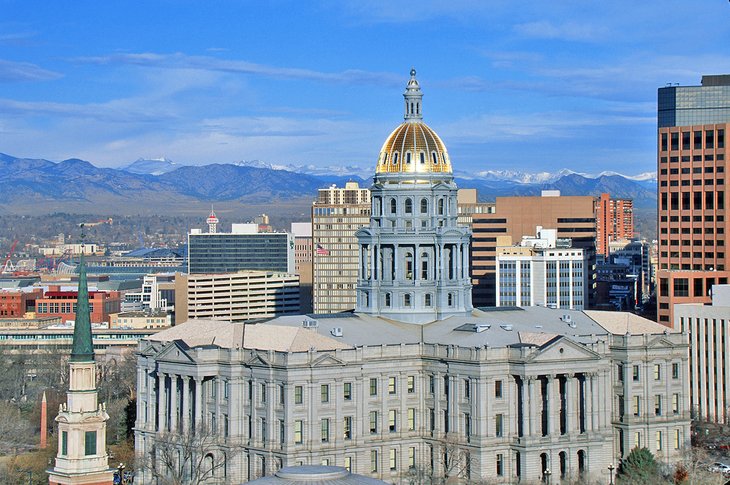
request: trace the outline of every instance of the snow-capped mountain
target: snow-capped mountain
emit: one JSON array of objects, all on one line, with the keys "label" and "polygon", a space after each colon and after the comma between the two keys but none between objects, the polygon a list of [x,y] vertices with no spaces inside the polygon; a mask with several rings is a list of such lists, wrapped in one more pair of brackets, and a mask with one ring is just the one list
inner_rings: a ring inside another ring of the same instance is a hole
[{"label": "snow-capped mountain", "polygon": [[160,175],[170,172],[180,167],[180,165],[166,158],[162,157],[163,158],[150,159],[140,158],[134,162],[125,167],[121,168],[121,170],[131,173],[137,174]]}]

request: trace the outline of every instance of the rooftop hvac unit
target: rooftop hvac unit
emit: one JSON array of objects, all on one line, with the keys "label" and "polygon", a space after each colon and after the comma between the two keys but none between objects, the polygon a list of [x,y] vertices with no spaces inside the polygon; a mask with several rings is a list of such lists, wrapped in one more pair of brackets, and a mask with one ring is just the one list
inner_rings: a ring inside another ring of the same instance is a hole
[{"label": "rooftop hvac unit", "polygon": [[332,336],[337,337],[342,337],[343,335],[343,331],[342,327],[333,327],[330,332]]},{"label": "rooftop hvac unit", "polygon": [[570,323],[572,322],[572,318],[571,315],[567,314],[563,314],[561,318],[562,321],[566,323]]},{"label": "rooftop hvac unit", "polygon": [[302,323],[302,327],[305,328],[310,328],[314,329],[318,328],[318,321],[316,320],[305,319]]}]

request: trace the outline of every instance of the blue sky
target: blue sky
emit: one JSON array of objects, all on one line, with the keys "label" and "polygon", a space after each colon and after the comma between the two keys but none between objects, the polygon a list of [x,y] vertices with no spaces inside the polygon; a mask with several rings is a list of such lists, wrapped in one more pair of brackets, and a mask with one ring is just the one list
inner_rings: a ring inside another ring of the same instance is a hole
[{"label": "blue sky", "polygon": [[633,174],[655,170],[656,89],[670,82],[696,86],[702,74],[730,73],[730,2],[725,0],[659,1],[489,1],[485,0],[415,1],[144,1],[0,1],[0,153],[57,160],[78,156],[101,166],[119,167],[140,158],[166,157],[183,164],[223,163],[256,159],[272,163],[373,166],[383,140],[402,119],[402,94],[411,66],[415,67],[424,93],[424,120],[442,136],[456,168],[465,171],[497,170],[552,171],[563,168],[587,172],[610,170]]}]

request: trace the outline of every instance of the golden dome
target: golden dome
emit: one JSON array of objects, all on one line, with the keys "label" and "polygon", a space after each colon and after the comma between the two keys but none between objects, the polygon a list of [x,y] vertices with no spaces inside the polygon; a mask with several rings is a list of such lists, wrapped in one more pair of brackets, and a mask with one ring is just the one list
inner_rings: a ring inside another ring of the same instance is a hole
[{"label": "golden dome", "polygon": [[409,120],[398,126],[386,140],[381,149],[376,169],[376,174],[389,173],[452,173],[451,162],[445,146],[439,136],[424,122]]},{"label": "golden dome", "polygon": [[376,174],[391,173],[452,173],[450,160],[445,145],[436,133],[422,121],[422,99],[423,95],[416,77],[416,70],[411,68],[410,75],[404,94],[404,122],[395,129],[386,140],[380,152],[376,168]]}]

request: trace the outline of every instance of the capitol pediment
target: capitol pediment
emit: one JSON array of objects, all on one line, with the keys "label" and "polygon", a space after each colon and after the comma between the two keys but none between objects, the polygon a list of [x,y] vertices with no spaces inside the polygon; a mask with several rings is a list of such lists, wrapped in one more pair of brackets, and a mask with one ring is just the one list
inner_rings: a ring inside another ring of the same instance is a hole
[{"label": "capitol pediment", "polygon": [[653,349],[658,349],[662,348],[673,349],[677,346],[668,339],[666,339],[663,335],[655,338],[648,343],[647,347]]},{"label": "capitol pediment", "polygon": [[312,362],[311,367],[337,366],[346,366],[345,362],[329,354],[326,354],[319,357]]},{"label": "capitol pediment", "polygon": [[526,363],[549,363],[564,362],[597,361],[601,360],[601,356],[592,350],[563,336],[559,336],[550,340],[538,349],[526,359]]},{"label": "capitol pediment", "polygon": [[173,340],[158,352],[156,360],[161,363],[188,364],[192,364],[196,363],[195,359],[186,351],[190,348],[180,340]]}]

